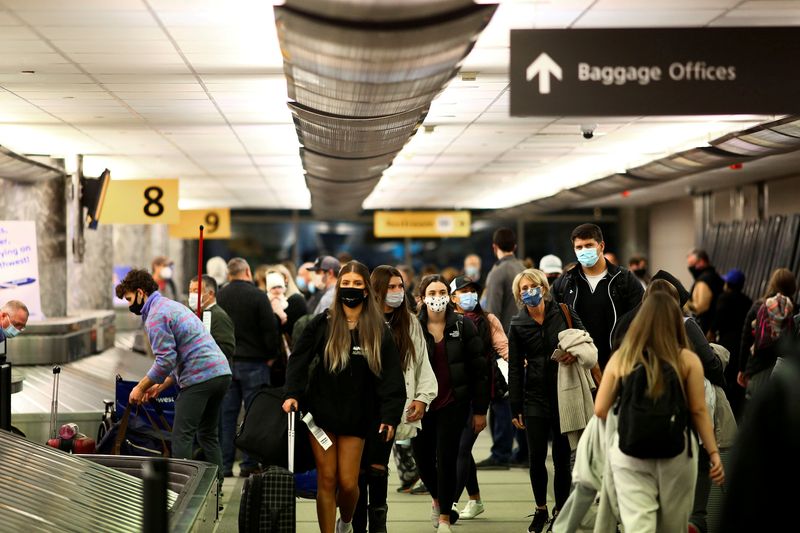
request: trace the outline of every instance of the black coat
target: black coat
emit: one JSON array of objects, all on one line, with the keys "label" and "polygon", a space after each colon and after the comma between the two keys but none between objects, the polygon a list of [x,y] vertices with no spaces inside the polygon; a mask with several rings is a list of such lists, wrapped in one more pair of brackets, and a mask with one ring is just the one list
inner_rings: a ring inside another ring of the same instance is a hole
[{"label": "black coat", "polygon": [[238,360],[249,360],[253,361],[274,359],[282,353],[282,343],[280,339],[278,325],[266,293],[262,291],[251,282],[242,280],[233,280],[220,290],[217,296],[217,304],[227,312],[234,324],[236,340],[236,347],[234,357],[234,362]]},{"label": "black coat", "polygon": [[[545,305],[545,318],[541,325],[531,318],[524,306],[512,320],[508,333],[509,345],[509,394],[513,417],[519,415],[558,418],[557,393],[557,376],[559,364],[550,358],[558,345],[558,334],[569,327],[561,307],[557,302],[549,301]],[[581,320],[573,310],[569,309],[574,329],[584,329]]]},{"label": "black coat", "polygon": [[[611,278],[608,289],[611,305],[610,310],[604,312],[609,312],[612,325],[608,339],[593,338],[601,354],[606,350],[610,351],[612,347],[612,340],[617,323],[622,316],[632,310],[640,304],[643,296],[644,290],[640,282],[631,271],[607,261],[608,274]],[[579,296],[578,285],[579,276],[583,276],[582,267],[578,264],[558,278],[553,284],[552,293],[556,302],[567,304],[572,309],[576,308],[576,300]],[[604,343],[608,348],[603,348]]]},{"label": "black coat", "polygon": [[368,426],[375,421],[375,406],[373,402],[377,397],[380,423],[385,423],[396,428],[401,420],[406,398],[405,381],[396,344],[390,329],[385,326],[381,348],[381,375],[377,376],[371,372],[364,357],[351,355],[351,360],[346,368],[336,373],[329,373],[324,362],[324,352],[329,333],[328,313],[324,312],[314,317],[305,328],[299,338],[288,361],[286,384],[286,397],[296,399],[311,412],[319,426],[336,434],[366,437],[367,431],[378,430]]},{"label": "black coat", "polygon": [[[450,383],[453,389],[455,402],[471,402],[474,414],[485,415],[488,409],[490,388],[487,365],[483,345],[475,326],[471,321],[455,313],[449,306],[445,318],[446,323],[444,331],[445,345],[450,373]],[[420,321],[426,342],[429,360],[435,356],[435,340],[428,330],[428,318],[427,309],[424,305],[418,317]],[[457,326],[460,320],[462,327]]]}]

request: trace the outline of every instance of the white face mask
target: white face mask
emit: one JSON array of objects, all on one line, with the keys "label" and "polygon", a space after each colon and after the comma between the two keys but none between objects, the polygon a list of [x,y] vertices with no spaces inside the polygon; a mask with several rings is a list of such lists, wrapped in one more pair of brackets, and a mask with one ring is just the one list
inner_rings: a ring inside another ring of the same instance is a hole
[{"label": "white face mask", "polygon": [[198,302],[198,293],[194,292],[196,293],[190,293],[188,296],[188,300],[189,306],[191,310],[195,311],[197,310]]},{"label": "white face mask", "polygon": [[398,308],[403,303],[404,299],[404,291],[398,291],[396,292],[387,292],[385,300],[386,305],[392,308]]},{"label": "white face mask", "polygon": [[445,311],[450,300],[449,296],[445,295],[440,296],[427,296],[424,298],[424,302],[430,311],[437,313],[441,313]]},{"label": "white face mask", "polygon": [[166,266],[161,269],[159,274],[162,279],[167,280],[171,279],[173,275],[173,271],[171,267],[167,266]]}]

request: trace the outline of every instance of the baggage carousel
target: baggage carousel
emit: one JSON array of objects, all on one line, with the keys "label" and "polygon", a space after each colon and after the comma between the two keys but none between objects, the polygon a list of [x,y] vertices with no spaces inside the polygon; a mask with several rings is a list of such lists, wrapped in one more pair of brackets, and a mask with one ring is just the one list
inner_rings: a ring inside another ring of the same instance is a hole
[{"label": "baggage carousel", "polygon": [[[30,441],[12,433],[0,430],[0,481],[4,489],[0,492],[0,521],[3,531],[87,532],[122,533],[142,531],[144,502],[142,467],[150,458],[124,456],[74,455]],[[217,466],[197,461],[170,459],[168,463],[168,486],[166,503],[169,531],[178,533],[213,531],[218,515]]]}]

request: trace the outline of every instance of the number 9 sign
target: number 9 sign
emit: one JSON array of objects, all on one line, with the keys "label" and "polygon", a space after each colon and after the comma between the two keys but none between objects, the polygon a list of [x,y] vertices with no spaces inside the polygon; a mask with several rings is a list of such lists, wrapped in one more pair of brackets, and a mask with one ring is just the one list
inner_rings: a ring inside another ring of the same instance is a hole
[{"label": "number 9 sign", "polygon": [[231,237],[230,214],[230,209],[226,208],[212,208],[214,209],[192,210],[180,210],[180,223],[169,225],[169,231],[170,237],[185,239],[197,239],[199,236],[199,226],[204,225],[204,239],[227,239]]}]

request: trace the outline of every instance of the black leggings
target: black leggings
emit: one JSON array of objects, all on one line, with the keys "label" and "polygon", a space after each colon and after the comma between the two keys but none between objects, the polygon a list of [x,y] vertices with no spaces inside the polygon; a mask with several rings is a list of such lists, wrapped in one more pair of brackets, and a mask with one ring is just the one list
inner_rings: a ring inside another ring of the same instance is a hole
[{"label": "black leggings", "polygon": [[415,457],[420,475],[432,498],[439,500],[440,513],[450,514],[455,494],[457,463],[460,439],[469,411],[468,405],[462,403],[448,405],[435,411],[428,412],[422,419],[422,429],[412,441]]},{"label": "black leggings", "polygon": [[571,483],[570,456],[571,452],[568,438],[561,434],[558,419],[526,416],[525,419],[527,439],[529,447],[530,477],[532,489],[537,506],[545,506],[547,497],[548,473],[546,467],[546,461],[548,449],[548,440],[552,434],[552,454],[554,466],[554,482],[555,508],[561,510],[569,495]]},{"label": "black leggings", "polygon": [[472,450],[478,436],[473,430],[471,416],[469,416],[463,429],[461,434],[458,455],[457,468],[456,487],[454,495],[454,502],[458,503],[465,488],[466,488],[468,496],[479,494],[480,490],[477,475],[476,465],[472,454]]}]

